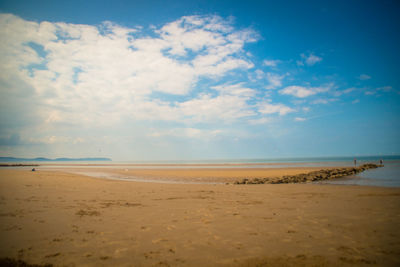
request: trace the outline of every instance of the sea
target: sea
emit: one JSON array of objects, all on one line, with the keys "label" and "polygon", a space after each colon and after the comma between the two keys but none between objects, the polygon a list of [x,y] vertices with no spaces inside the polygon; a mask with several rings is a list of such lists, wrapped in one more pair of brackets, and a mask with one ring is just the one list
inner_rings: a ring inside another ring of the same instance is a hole
[{"label": "sea", "polygon": [[[400,155],[392,155],[390,156],[370,156],[348,157],[314,157],[255,159],[224,159],[202,160],[178,160],[146,161],[80,161],[72,162],[74,161],[28,162],[34,164],[38,164],[40,169],[76,168],[77,167],[87,169],[87,174],[90,174],[90,169],[113,168],[135,169],[146,168],[152,168],[156,169],[161,168],[259,168],[274,168],[297,167],[329,167],[338,166],[349,167],[354,166],[354,161],[356,158],[356,165],[359,166],[365,163],[372,163],[379,164],[382,159],[384,167],[368,170],[353,176],[349,176],[332,180],[316,182],[318,184],[331,184],[371,186],[392,187],[400,187]],[[100,178],[108,178],[112,179],[116,177],[109,177],[99,174]],[[14,167],[27,169],[30,167]],[[27,162],[20,162],[23,164],[27,164]]]}]

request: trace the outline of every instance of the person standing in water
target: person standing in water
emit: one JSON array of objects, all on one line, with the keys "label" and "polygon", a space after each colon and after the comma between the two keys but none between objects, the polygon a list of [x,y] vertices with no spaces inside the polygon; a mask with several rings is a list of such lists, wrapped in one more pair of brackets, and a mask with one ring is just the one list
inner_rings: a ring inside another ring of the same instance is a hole
[{"label": "person standing in water", "polygon": [[354,158],[354,166],[356,166],[357,162],[356,158]]},{"label": "person standing in water", "polygon": [[384,160],[380,159],[380,165],[383,165],[383,161]]}]

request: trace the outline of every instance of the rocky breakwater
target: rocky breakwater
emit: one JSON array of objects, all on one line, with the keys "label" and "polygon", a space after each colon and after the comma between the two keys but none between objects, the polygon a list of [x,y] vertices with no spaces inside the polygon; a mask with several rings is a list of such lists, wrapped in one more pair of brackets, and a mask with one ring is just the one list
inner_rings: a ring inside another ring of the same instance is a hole
[{"label": "rocky breakwater", "polygon": [[307,173],[295,175],[286,175],[282,177],[268,178],[258,178],[248,179],[246,178],[239,181],[234,182],[234,184],[272,184],[295,183],[301,183],[317,181],[326,180],[348,176],[357,174],[366,170],[370,169],[374,169],[379,167],[383,167],[383,165],[380,165],[368,163],[369,164],[364,164],[358,167],[348,167],[340,168],[324,169]]}]

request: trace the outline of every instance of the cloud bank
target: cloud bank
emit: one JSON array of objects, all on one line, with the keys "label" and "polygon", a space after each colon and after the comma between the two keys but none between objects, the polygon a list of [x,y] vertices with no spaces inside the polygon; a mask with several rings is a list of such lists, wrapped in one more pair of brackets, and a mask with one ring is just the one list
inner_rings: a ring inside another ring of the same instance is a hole
[{"label": "cloud bank", "polygon": [[[205,77],[217,80],[231,71],[251,69],[254,65],[243,56],[243,47],[247,43],[256,41],[256,34],[251,30],[234,30],[227,21],[215,16],[201,16],[184,17],[154,30],[155,37],[144,36],[140,29],[126,28],[107,21],[97,26],[42,22],[40,23],[26,21],[12,15],[2,14],[0,19],[2,42],[0,50],[2,59],[1,81],[13,80],[13,85],[31,88],[31,93],[40,99],[45,108],[38,108],[39,116],[46,122],[89,122],[112,117],[115,120],[121,113],[136,119],[172,120],[189,116],[200,117],[188,108],[191,104],[197,104],[208,97],[203,95],[185,102],[177,103],[169,103],[155,100],[151,95],[155,93],[163,93],[173,95],[187,95],[195,88],[199,80]],[[234,96],[225,93],[211,99],[215,102],[230,102]]]},{"label": "cloud bank", "polygon": [[[86,146],[97,147],[101,144],[113,144],[120,138],[127,140],[162,139],[166,137],[206,140],[230,135],[236,140],[253,134],[248,127],[266,125],[286,116],[292,116],[291,121],[303,121],[304,109],[300,103],[313,104],[313,96],[329,93],[334,86],[313,86],[297,83],[292,74],[283,69],[288,61],[265,59],[260,61],[259,67],[246,46],[261,39],[256,31],[250,28],[236,28],[232,19],[225,19],[215,15],[186,16],[159,26],[126,27],[107,21],[97,25],[74,24],[62,22],[37,22],[25,20],[12,14],[0,14],[0,55],[1,59],[0,70],[0,147],[9,147],[1,152],[7,153],[19,145],[50,145],[57,151],[65,151],[66,145],[76,145],[76,149]],[[301,61],[296,64],[311,66],[321,62],[322,58],[312,54],[301,54]],[[391,87],[381,87],[377,91],[389,91]],[[293,97],[304,101],[293,104]],[[338,97],[346,93],[335,91]],[[359,78],[365,81],[366,75]],[[98,153],[94,148],[91,153]]]}]

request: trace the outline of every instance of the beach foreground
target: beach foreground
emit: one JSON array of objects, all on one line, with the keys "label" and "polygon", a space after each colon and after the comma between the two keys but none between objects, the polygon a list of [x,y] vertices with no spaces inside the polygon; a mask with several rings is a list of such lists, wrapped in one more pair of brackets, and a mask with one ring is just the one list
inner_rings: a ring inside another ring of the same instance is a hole
[{"label": "beach foreground", "polygon": [[220,265],[233,266],[332,266],[361,265],[400,266],[400,189],[371,187],[304,184],[256,185],[190,184],[146,183],[99,179],[57,171],[41,171],[31,172],[24,170],[2,169],[0,175],[0,258],[20,259],[32,264],[50,264],[72,266],[216,266]]}]

